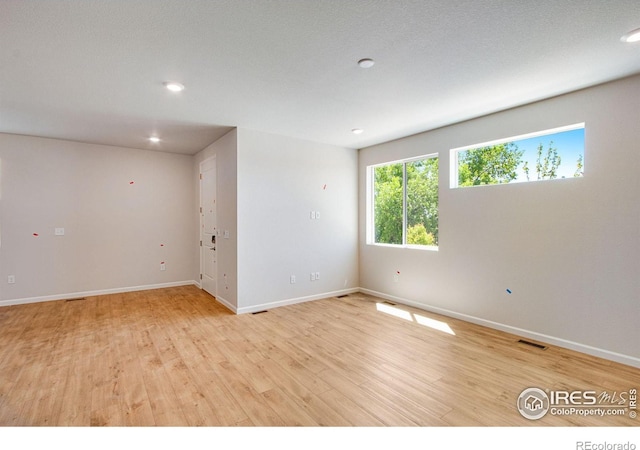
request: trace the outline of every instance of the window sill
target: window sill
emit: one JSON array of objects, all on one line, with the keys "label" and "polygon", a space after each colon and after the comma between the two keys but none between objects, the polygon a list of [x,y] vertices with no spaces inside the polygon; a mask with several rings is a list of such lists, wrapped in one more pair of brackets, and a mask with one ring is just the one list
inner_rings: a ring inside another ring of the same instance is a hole
[{"label": "window sill", "polygon": [[435,252],[439,251],[439,246],[410,245],[390,244],[376,243],[367,243],[367,245],[377,247],[390,248],[403,249],[407,249],[423,251],[428,251]]}]

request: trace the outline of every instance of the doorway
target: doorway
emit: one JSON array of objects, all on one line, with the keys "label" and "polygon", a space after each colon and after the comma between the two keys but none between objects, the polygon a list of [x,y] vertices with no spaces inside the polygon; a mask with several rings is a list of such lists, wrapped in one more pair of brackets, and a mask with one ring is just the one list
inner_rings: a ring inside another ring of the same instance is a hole
[{"label": "doorway", "polygon": [[200,163],[200,259],[201,287],[213,296],[217,296],[217,209],[217,185],[216,158],[214,156],[205,160]]}]

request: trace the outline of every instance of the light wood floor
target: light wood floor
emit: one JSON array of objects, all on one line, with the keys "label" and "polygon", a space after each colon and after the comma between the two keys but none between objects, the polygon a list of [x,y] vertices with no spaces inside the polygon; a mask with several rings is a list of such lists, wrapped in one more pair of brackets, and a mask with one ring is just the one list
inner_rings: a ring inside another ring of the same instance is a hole
[{"label": "light wood floor", "polygon": [[[0,426],[528,426],[532,425],[639,426],[640,419],[613,417],[546,416],[537,422],[522,418],[515,407],[518,395],[526,388],[626,391],[640,387],[640,370],[558,348],[541,350],[517,343],[518,337],[400,305],[395,307],[373,297],[358,294],[278,308],[259,314],[234,315],[194,286],[0,308]],[[424,317],[447,323],[454,335],[422,325]]]}]

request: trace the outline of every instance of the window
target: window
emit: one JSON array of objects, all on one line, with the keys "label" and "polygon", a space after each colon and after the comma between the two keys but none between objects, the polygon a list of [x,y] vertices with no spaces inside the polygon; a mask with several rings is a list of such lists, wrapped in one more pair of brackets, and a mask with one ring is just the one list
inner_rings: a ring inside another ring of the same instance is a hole
[{"label": "window", "polygon": [[418,246],[434,248],[438,246],[438,159],[436,154],[407,160],[369,167],[368,172],[370,181],[370,200],[369,243],[396,245]]},{"label": "window", "polygon": [[582,177],[584,169],[584,123],[555,129],[451,150],[452,161],[451,188],[462,187],[566,178]]}]

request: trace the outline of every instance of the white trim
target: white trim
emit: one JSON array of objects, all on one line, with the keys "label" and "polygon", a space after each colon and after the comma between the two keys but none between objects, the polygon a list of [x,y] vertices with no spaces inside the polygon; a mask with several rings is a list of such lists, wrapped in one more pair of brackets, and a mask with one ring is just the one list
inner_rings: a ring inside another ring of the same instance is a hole
[{"label": "white trim", "polygon": [[235,314],[238,314],[237,308],[228,301],[222,297],[216,296],[215,299],[224,306],[228,309]]},{"label": "white trim", "polygon": [[413,301],[364,288],[359,288],[360,292],[417,308],[490,328],[516,335],[532,339],[545,343],[572,350],[634,367],[640,368],[640,358],[622,354],[555,337],[499,323],[433,306],[427,305]]},{"label": "white trim", "polygon": [[[460,152],[512,142],[519,141],[531,138],[552,135],[580,129],[585,129],[586,123],[583,122],[574,124],[535,132],[526,133],[521,135],[498,139],[481,143],[450,149],[450,157],[449,184],[450,189],[457,189],[463,187],[473,187],[486,186],[488,185],[468,186],[459,186],[458,183],[459,160],[458,156]],[[530,180],[525,182],[542,181],[549,181],[547,180]],[[509,183],[499,183],[498,185],[510,184],[514,184],[517,182]],[[564,178],[555,178],[559,180]]]},{"label": "white trim", "polygon": [[360,288],[351,288],[342,290],[322,293],[310,296],[294,298],[251,306],[236,309],[236,314],[243,314],[262,311],[275,308],[311,301],[324,299],[332,297],[360,292]]},{"label": "white trim", "polygon": [[428,250],[426,251],[439,251],[439,246],[431,245],[427,245],[405,244],[397,244],[375,243],[367,243],[366,245],[382,247],[390,248],[403,249]]},{"label": "white trim", "polygon": [[108,289],[100,290],[76,292],[46,296],[25,298],[13,299],[0,301],[0,307],[7,306],[41,302],[62,300],[83,297],[96,296],[121,293],[176,287],[190,285],[198,285],[194,279],[189,281],[184,281],[147,285]]},{"label": "white trim", "polygon": [[530,133],[504,138],[498,139],[451,149],[450,152],[459,152],[472,149],[491,146],[509,142],[518,141],[537,137],[550,135],[585,128],[585,122],[584,122],[574,124]]}]

